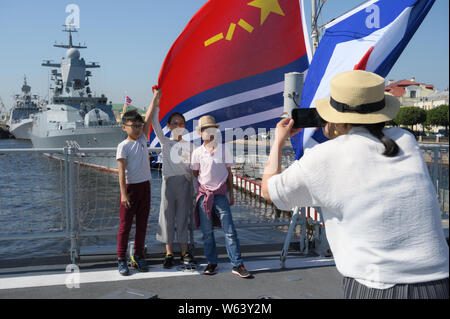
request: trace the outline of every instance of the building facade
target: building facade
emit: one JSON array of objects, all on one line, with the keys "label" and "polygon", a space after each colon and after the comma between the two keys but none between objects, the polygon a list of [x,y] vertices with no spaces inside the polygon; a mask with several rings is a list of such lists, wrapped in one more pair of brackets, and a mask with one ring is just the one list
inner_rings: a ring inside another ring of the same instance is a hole
[{"label": "building facade", "polygon": [[414,77],[409,80],[404,79],[396,82],[389,80],[389,82],[385,89],[385,91],[389,93],[398,98],[402,106],[415,106],[415,104],[422,101],[431,95],[437,92],[432,84],[428,84],[416,82]]}]

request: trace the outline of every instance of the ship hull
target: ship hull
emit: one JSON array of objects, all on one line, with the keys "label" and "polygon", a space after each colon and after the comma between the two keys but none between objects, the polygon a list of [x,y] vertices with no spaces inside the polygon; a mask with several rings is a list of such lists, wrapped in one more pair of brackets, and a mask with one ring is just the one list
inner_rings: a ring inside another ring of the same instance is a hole
[{"label": "ship hull", "polygon": [[31,140],[31,129],[33,120],[31,119],[24,119],[17,123],[11,124],[10,125],[10,133],[17,139]]},{"label": "ship hull", "polygon": [[117,147],[118,144],[126,138],[126,133],[122,131],[121,126],[113,126],[109,127],[79,128],[78,129],[66,130],[55,130],[47,131],[46,137],[31,133],[31,138],[34,148],[61,148],[66,147],[68,143],[75,142],[78,147],[83,148],[102,148]]},{"label": "ship hull", "polygon": [[[52,130],[47,132],[48,136],[41,136],[31,133],[31,139],[34,148],[64,148],[69,144],[81,148],[114,148],[126,138],[126,133],[122,131],[121,126],[113,126],[109,127],[82,128],[71,130]],[[84,165],[106,170],[108,171],[117,169],[117,163],[114,152],[100,154],[96,153],[79,154],[76,159],[76,161]],[[55,155],[54,158],[59,158],[60,156]]]}]

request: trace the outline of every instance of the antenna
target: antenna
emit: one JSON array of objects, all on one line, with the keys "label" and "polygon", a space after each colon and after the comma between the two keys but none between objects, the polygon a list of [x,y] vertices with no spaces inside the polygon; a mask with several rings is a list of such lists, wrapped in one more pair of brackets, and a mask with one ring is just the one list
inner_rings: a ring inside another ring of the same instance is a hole
[{"label": "antenna", "polygon": [[88,47],[86,46],[81,46],[79,42],[79,45],[73,45],[72,34],[74,32],[78,32],[76,29],[76,28],[68,26],[69,25],[63,25],[64,29],[63,32],[68,32],[69,34],[69,44],[56,44],[56,42],[53,46],[55,47],[64,48],[70,49],[71,48],[83,49]]}]

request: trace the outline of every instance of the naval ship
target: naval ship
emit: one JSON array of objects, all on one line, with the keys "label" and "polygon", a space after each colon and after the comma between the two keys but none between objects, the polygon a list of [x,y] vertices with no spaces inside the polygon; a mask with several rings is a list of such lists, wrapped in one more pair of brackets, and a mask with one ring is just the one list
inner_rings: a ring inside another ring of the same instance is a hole
[{"label": "naval ship", "polygon": [[84,45],[73,45],[72,34],[78,30],[66,27],[62,32],[69,32],[69,44],[54,44],[54,47],[67,49],[66,54],[59,63],[54,63],[50,60],[46,60],[40,65],[55,68],[51,72],[51,97],[49,103],[43,107],[43,110],[34,117],[31,133],[31,138],[34,148],[62,148],[68,145],[75,145],[81,148],[96,148],[115,147],[126,138],[125,134],[117,123],[112,110],[112,104],[107,102],[107,97],[103,94],[94,97],[89,86],[89,78],[93,74],[88,70],[101,67],[97,62],[86,63],[80,55],[79,49],[88,48]]},{"label": "naval ship", "polygon": [[10,133],[17,139],[24,139],[28,140],[31,138],[30,133],[31,128],[33,120],[31,115],[38,113],[40,109],[39,106],[39,96],[30,94],[31,88],[27,83],[26,77],[25,75],[21,91],[22,91],[22,95],[18,94],[15,95],[15,103],[10,112],[8,121],[5,123],[8,125]]}]

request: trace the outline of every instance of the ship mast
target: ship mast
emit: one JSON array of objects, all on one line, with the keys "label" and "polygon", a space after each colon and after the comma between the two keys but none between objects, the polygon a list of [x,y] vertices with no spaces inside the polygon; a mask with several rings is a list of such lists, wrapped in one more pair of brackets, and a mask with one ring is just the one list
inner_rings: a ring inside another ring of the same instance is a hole
[{"label": "ship mast", "polygon": [[327,0],[311,0],[311,36],[313,44],[312,50],[313,56],[315,52],[319,43],[319,34],[318,17],[320,16],[321,12],[322,9]]},{"label": "ship mast", "polygon": [[68,45],[64,44],[54,44],[54,47],[65,48],[69,49],[72,48],[83,49],[88,47],[86,46],[81,46],[81,42],[77,45],[73,45],[72,36],[72,32],[78,32],[75,28],[71,28],[66,25],[62,25],[66,28],[65,29],[61,31],[66,32],[70,33],[69,34],[69,43]]}]

